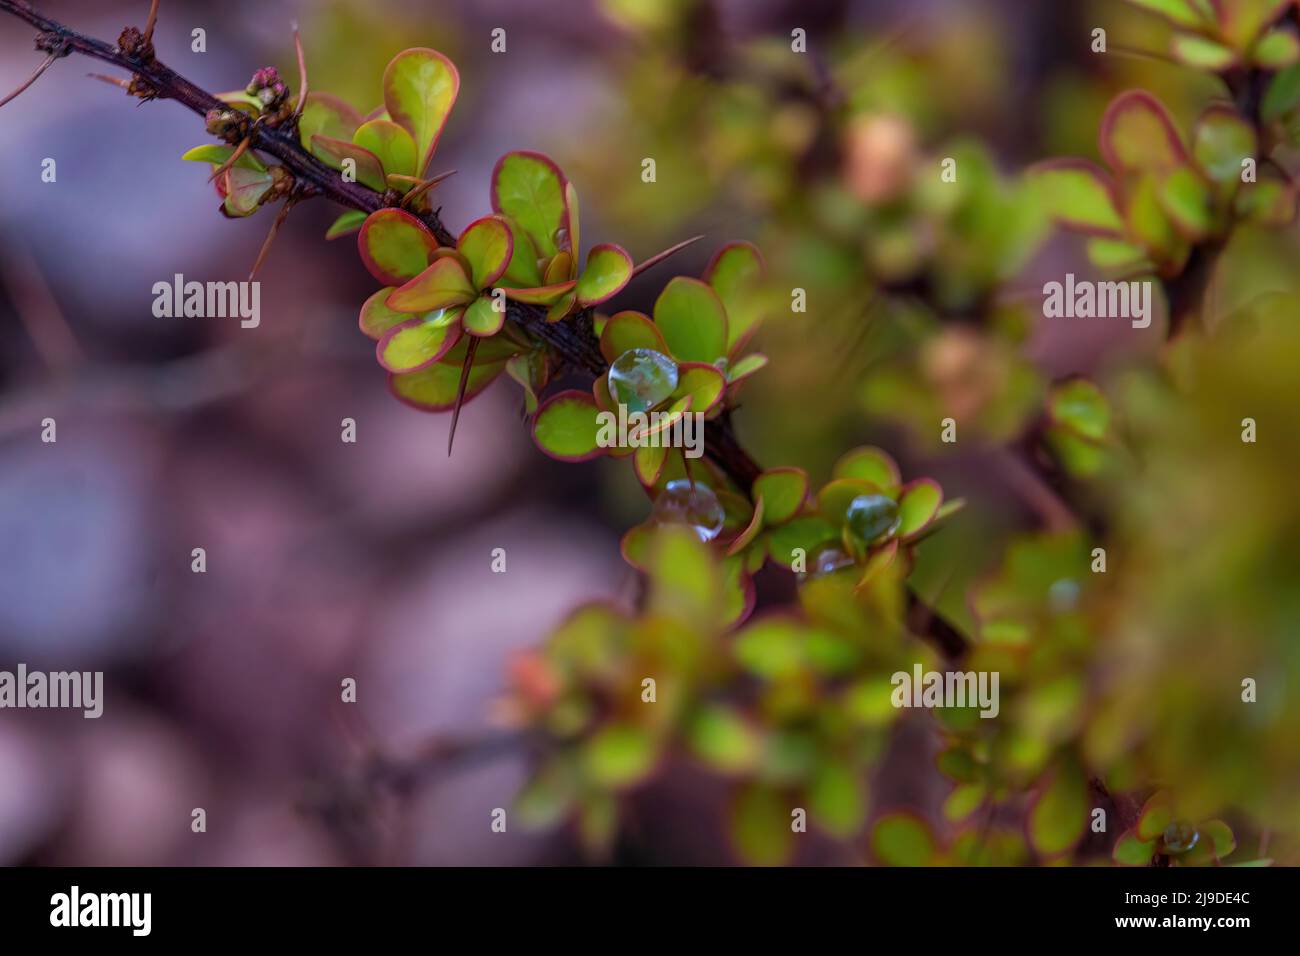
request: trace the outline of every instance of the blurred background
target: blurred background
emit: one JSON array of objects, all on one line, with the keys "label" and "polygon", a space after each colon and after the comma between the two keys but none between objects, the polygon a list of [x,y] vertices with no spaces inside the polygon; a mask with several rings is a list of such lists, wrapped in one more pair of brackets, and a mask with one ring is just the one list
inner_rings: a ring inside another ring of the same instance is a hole
[{"label": "blurred background", "polygon": [[[638,576],[618,558],[618,537],[649,510],[631,470],[609,461],[567,466],[544,457],[529,441],[519,389],[504,377],[465,409],[448,459],[448,420],[394,402],[355,319],[374,286],[349,239],[322,239],[337,211],[323,200],[299,206],[281,230],[260,275],[262,324],[152,316],[155,281],[242,279],[262,244],[271,216],[224,220],[204,167],[178,158],[206,139],[199,118],[168,102],[139,103],[85,75],[99,65],[70,57],[0,112],[0,666],[105,671],[105,713],[0,711],[0,862],[7,864],[528,864],[591,860],[569,831],[491,833],[489,810],[509,806],[527,774],[527,754],[510,742],[484,747],[512,653],[537,645],[581,600],[635,601]],[[1085,531],[1126,542],[1124,584],[1102,598],[1095,651],[1077,670],[1120,678],[1090,699],[1103,726],[1086,750],[1100,764],[1135,757],[1151,785],[1216,780],[1201,802],[1252,813],[1246,833],[1300,831],[1300,743],[1285,686],[1300,678],[1296,646],[1295,337],[1201,370],[1216,391],[1175,402],[1143,368],[1163,353],[1162,315],[1148,335],[1123,323],[1035,323],[1042,282],[1085,264],[1079,241],[1053,233],[1019,191],[1018,170],[1053,155],[1095,157],[1098,120],[1116,92],[1136,85],[1156,92],[1184,126],[1222,90],[1207,76],[1143,55],[1094,56],[1090,31],[1104,25],[1115,48],[1161,49],[1169,28],[1116,0],[1089,2],[811,0],[346,0],[201,3],[164,0],[155,41],[160,59],[210,91],[239,89],[266,64],[296,85],[291,23],[300,24],[312,89],[337,93],[365,113],[379,103],[382,68],[403,47],[433,46],[458,64],[462,89],[431,171],[457,170],[435,200],[453,231],[487,212],[491,165],[510,148],[548,151],[581,190],[584,242],[619,242],[638,260],[697,232],[708,239],[637,279],[615,302],[647,313],[669,275],[697,275],[722,241],[752,239],[766,253],[778,302],[757,342],[774,362],[748,386],[736,429],[760,463],[805,466],[820,483],[843,450],[867,442],[890,449],[907,475],[932,474],[968,508],[922,552],[913,583],[961,626],[974,628],[969,588],[998,571],[1013,540],[1060,523],[1058,491],[1044,494],[1014,450],[1054,379],[1086,373],[1134,396],[1131,428],[1152,434],[1154,468],[1083,488]],[[724,796],[688,771],[667,771],[641,798],[610,858],[626,862],[727,862],[736,858],[713,821]],[[936,820],[949,785],[930,771],[938,745],[921,717],[900,721],[876,768],[871,807],[903,806]],[[1212,321],[1267,291],[1292,292],[1295,233],[1255,231],[1235,239],[1213,291]],[[145,18],[147,2],[39,3],[45,13],[105,40]],[[0,17],[0,90],[17,86],[40,61],[26,25]],[[1269,685],[1252,732],[1227,729],[1242,670]],[[916,171],[951,155],[961,161],[958,197],[934,195]],[[1235,422],[1253,412],[1271,443],[1243,466]],[[821,840],[802,862],[856,862],[865,854],[852,840]],[[760,577],[759,609],[790,599],[788,580]],[[945,413],[964,429],[956,448],[937,441]],[[790,313],[788,289],[807,289],[808,312]],[[809,54],[790,55],[793,28],[807,30]],[[1188,668],[1164,698],[1159,680],[1178,664]],[[340,680],[357,680],[357,704],[340,704]],[[491,573],[492,549],[506,549],[508,573]],[[57,420],[57,444],[39,440],[44,418]],[[207,834],[190,832],[195,807],[207,810]],[[207,573],[190,572],[193,548],[206,549]],[[356,420],[357,443],[341,442],[341,419]],[[491,53],[491,30],[505,28],[507,52]],[[656,158],[657,183],[641,182],[644,157]],[[57,182],[40,181],[44,158],[57,160]],[[206,53],[191,52],[192,29],[206,30]]]}]

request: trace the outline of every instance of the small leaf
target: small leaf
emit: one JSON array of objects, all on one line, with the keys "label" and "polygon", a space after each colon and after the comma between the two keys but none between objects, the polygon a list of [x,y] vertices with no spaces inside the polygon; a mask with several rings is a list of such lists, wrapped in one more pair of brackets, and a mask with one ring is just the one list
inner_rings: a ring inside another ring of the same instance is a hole
[{"label": "small leaf", "polygon": [[593,398],[585,392],[572,390],[558,393],[543,404],[535,415],[532,428],[534,441],[543,452],[552,457],[563,461],[576,462],[598,457],[604,451],[596,439],[602,427],[597,417],[598,411]]},{"label": "small leaf", "polygon": [[1193,241],[1198,241],[1208,235],[1213,226],[1212,211],[1212,198],[1209,187],[1199,174],[1190,167],[1175,168],[1163,178],[1159,185],[1159,198],[1162,208],[1183,236]]},{"label": "small leaf", "polygon": [[380,365],[390,372],[397,373],[413,372],[427,367],[442,358],[456,343],[460,336],[460,325],[456,323],[437,325],[423,318],[411,319],[393,327],[377,343],[376,355]]},{"label": "small leaf", "polygon": [[525,231],[514,220],[504,219],[511,233],[512,245],[512,255],[504,273],[500,278],[502,285],[513,288],[534,288],[543,285],[543,277],[538,265],[537,254],[532,242]]},{"label": "small leaf", "polygon": [[1206,19],[1189,0],[1127,0],[1132,5],[1160,15],[1179,26],[1194,27],[1206,25]]},{"label": "small leaf", "polygon": [[225,208],[233,216],[247,216],[257,211],[262,200],[274,184],[274,180],[270,172],[235,165],[226,171],[221,178],[225,192]]},{"label": "small leaf", "polygon": [[801,468],[775,468],[762,473],[754,482],[754,496],[763,500],[766,506],[766,523],[771,526],[780,525],[795,516],[804,502],[808,489],[808,476]]},{"label": "small leaf", "polygon": [[611,298],[624,288],[631,278],[633,263],[627,252],[617,245],[603,244],[593,247],[589,253],[586,266],[579,277],[575,289],[577,304],[583,307],[599,304]]},{"label": "small leaf", "polygon": [[576,279],[556,284],[531,288],[516,288],[500,287],[506,296],[512,300],[527,304],[550,306],[564,299],[566,295],[572,291],[576,284]]},{"label": "small leaf", "polygon": [[650,731],[645,728],[625,723],[615,723],[602,728],[587,741],[583,748],[583,765],[588,779],[598,787],[616,789],[626,789],[643,781],[653,772],[659,756],[659,749]]},{"label": "small leaf", "polygon": [[760,317],[757,298],[758,287],[766,270],[762,255],[753,244],[746,242],[734,242],[726,244],[713,256],[705,270],[703,278],[716,292],[726,311],[728,323],[728,354],[734,353],[739,345],[755,328]]},{"label": "small leaf", "polygon": [[1113,100],[1103,117],[1100,138],[1101,153],[1114,170],[1164,172],[1187,162],[1186,152],[1166,108],[1152,94],[1139,90],[1123,92]]},{"label": "small leaf", "polygon": [[424,174],[459,91],[459,75],[453,63],[442,54],[427,48],[413,48],[401,52],[388,64],[383,77],[384,102],[389,116],[410,134],[416,147],[417,163],[414,175],[420,176]]},{"label": "small leaf", "polygon": [[[454,348],[443,360],[413,373],[390,375],[389,386],[394,396],[403,403],[422,411],[439,412],[449,411],[455,406],[461,373],[459,365],[445,365],[445,359],[456,353]],[[470,372],[462,405],[480,394],[504,371],[505,361],[474,365]]]},{"label": "small leaf", "polygon": [[755,500],[755,506],[749,525],[729,545],[726,552],[729,556],[738,554],[750,545],[762,530],[764,526],[764,514],[765,506],[762,498],[758,496]]},{"label": "small leaf", "polygon": [[436,258],[430,265],[391,294],[386,304],[397,311],[422,312],[471,303],[476,297],[476,292],[460,261],[452,256]]},{"label": "small leaf", "polygon": [[540,256],[549,259],[559,252],[555,235],[567,222],[567,207],[565,199],[565,178],[555,163],[543,154],[529,151],[517,151],[504,154],[497,163],[492,175],[492,204],[495,212],[503,214],[516,223],[528,234]]},{"label": "small leaf", "polygon": [[1128,866],[1148,866],[1155,854],[1155,847],[1153,842],[1141,841],[1132,828],[1119,835],[1112,851],[1112,860],[1118,864]]},{"label": "small leaf", "polygon": [[654,309],[654,321],[662,334],[674,358],[680,362],[701,362],[711,364],[726,354],[727,344],[727,317],[721,302],[709,286],[698,280],[677,276],[669,282],[656,301]]},{"label": "small leaf", "polygon": [[1081,770],[1073,761],[1067,759],[1060,762],[1035,801],[1029,815],[1028,827],[1030,840],[1037,852],[1046,857],[1056,856],[1070,849],[1077,843],[1085,828],[1087,816],[1087,785]]},{"label": "small leaf", "polygon": [[1261,109],[1262,119],[1268,123],[1277,121],[1300,105],[1300,65],[1288,67],[1275,75],[1271,80],[1262,100]]},{"label": "small leaf", "polygon": [[688,723],[685,736],[691,752],[713,770],[726,774],[735,774],[747,772],[756,766],[761,755],[761,737],[752,724],[733,707],[718,704],[703,707]]},{"label": "small leaf", "polygon": [[313,136],[319,135],[338,140],[349,141],[362,122],[362,117],[354,108],[338,97],[327,93],[310,92],[298,121],[298,131],[301,144],[311,152]]},{"label": "small leaf", "polygon": [[726,383],[722,374],[714,365],[686,362],[678,365],[678,374],[677,385],[671,397],[677,399],[687,395],[691,396],[691,411],[707,414],[720,402],[725,390]]},{"label": "small leaf", "polygon": [[832,474],[833,478],[853,478],[867,481],[877,489],[888,490],[897,488],[901,482],[901,474],[895,461],[888,453],[876,447],[865,446],[851,450],[840,457],[833,467]]},{"label": "small leaf", "polygon": [[372,294],[363,304],[359,317],[359,327],[363,334],[376,341],[380,340],[389,329],[404,322],[411,320],[411,314],[398,312],[387,307],[385,301],[388,295],[393,291],[393,287],[385,287]]},{"label": "small leaf", "polygon": [[985,786],[979,783],[971,783],[957,786],[944,801],[943,808],[944,817],[954,823],[959,823],[967,818],[982,806],[987,794]]},{"label": "small leaf", "polygon": [[872,830],[871,845],[873,853],[880,863],[887,866],[925,866],[933,863],[936,852],[935,843],[928,826],[919,818],[907,812],[900,811],[883,816],[877,821]]},{"label": "small leaf", "polygon": [[1206,37],[1187,33],[1176,33],[1171,40],[1171,51],[1175,59],[1188,66],[1208,71],[1217,72],[1229,69],[1237,63],[1237,55],[1232,49]]},{"label": "small leaf", "polygon": [[1257,139],[1254,128],[1231,107],[1217,103],[1206,109],[1201,115],[1193,132],[1193,154],[1199,166],[1212,181],[1223,184],[1240,182],[1243,160],[1256,157]]},{"label": "small leaf", "polygon": [[348,210],[340,215],[329,228],[325,236],[326,240],[333,240],[359,231],[367,216],[364,212],[357,210]]},{"label": "small leaf", "polygon": [[397,209],[387,208],[371,213],[365,220],[358,236],[358,247],[363,262],[374,277],[386,285],[399,286],[418,275],[425,269],[438,245],[432,233],[414,216]]},{"label": "small leaf", "polygon": [[806,557],[813,555],[818,548],[837,539],[838,535],[836,528],[822,517],[814,515],[807,515],[794,518],[784,524],[770,530],[767,536],[768,552],[772,559],[789,570],[793,562],[795,549],[802,549]]},{"label": "small leaf", "polygon": [[333,169],[342,171],[345,160],[352,160],[355,165],[355,175],[356,181],[378,192],[387,190],[387,182],[384,168],[378,156],[368,150],[349,141],[317,135],[312,138],[312,153]]},{"label": "small leaf", "polygon": [[794,833],[791,828],[791,807],[776,789],[762,784],[753,783],[742,786],[735,796],[730,816],[730,829],[732,841],[742,858],[752,865],[775,866],[786,862],[793,850]]},{"label": "small leaf", "polygon": [[641,313],[632,311],[626,311],[613,314],[606,323],[600,337],[600,344],[602,355],[611,364],[628,351],[641,348],[649,349],[664,355],[668,355],[669,349],[657,327],[648,317]]},{"label": "small leaf", "polygon": [[414,176],[416,172],[417,156],[415,143],[411,136],[404,128],[389,120],[376,119],[365,123],[359,127],[353,135],[352,142],[378,157],[386,175]]},{"label": "small leaf", "polygon": [[487,337],[496,335],[503,327],[506,316],[505,311],[496,309],[492,297],[484,295],[475,299],[466,309],[463,321],[465,330],[474,336]]},{"label": "small leaf", "polygon": [[640,482],[647,487],[653,487],[658,481],[668,456],[669,448],[665,445],[647,445],[636,448],[634,455],[634,469]]},{"label": "small leaf", "polygon": [[1104,236],[1121,236],[1124,225],[1109,176],[1097,166],[1084,160],[1064,159],[1041,164],[1028,171],[1027,177],[1031,189],[1047,214],[1067,228]]},{"label": "small leaf", "polygon": [[470,264],[473,287],[480,290],[488,288],[504,274],[513,256],[513,238],[509,227],[503,219],[493,216],[487,216],[479,219],[467,226],[459,238],[457,248]]},{"label": "small leaf", "polygon": [[858,774],[850,767],[834,761],[823,761],[817,768],[808,786],[809,811],[818,824],[832,835],[841,839],[847,839],[857,832],[865,815],[865,787]]},{"label": "small leaf", "polygon": [[1167,792],[1161,791],[1153,795],[1143,806],[1136,830],[1137,837],[1144,841],[1155,841],[1174,820],[1172,805]]},{"label": "small leaf", "polygon": [[[190,149],[181,156],[182,160],[188,161],[209,163],[215,166],[224,165],[235,152],[235,147],[217,144],[205,144]],[[266,172],[267,168],[254,154],[252,150],[245,150],[243,154],[233,164],[247,169]]]},{"label": "small leaf", "polygon": [[1095,384],[1086,379],[1076,378],[1056,386],[1052,389],[1048,402],[1048,411],[1053,422],[1070,429],[1085,438],[1095,441],[1103,441],[1109,432],[1110,414],[1109,404],[1105,396]]},{"label": "small leaf", "polygon": [[760,353],[753,353],[740,359],[731,365],[727,371],[728,382],[738,384],[766,366],[769,362],[768,356]]}]

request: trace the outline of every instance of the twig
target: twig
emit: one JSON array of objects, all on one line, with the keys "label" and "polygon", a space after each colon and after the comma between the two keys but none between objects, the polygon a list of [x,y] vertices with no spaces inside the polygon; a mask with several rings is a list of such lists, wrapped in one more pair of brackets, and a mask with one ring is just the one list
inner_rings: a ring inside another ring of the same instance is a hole
[{"label": "twig", "polygon": [[58,52],[50,52],[46,59],[40,64],[29,78],[13,91],[0,100],[0,108],[8,104],[32,85],[62,54]]}]

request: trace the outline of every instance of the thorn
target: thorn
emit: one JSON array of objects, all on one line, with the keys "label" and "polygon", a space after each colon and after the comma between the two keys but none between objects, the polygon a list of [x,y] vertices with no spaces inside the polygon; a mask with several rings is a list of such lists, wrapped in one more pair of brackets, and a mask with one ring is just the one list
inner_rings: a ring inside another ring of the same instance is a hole
[{"label": "thorn", "polygon": [[242,156],[247,150],[251,142],[251,131],[239,144],[232,155],[223,163],[215,169],[209,179],[209,183],[213,182],[230,169]]},{"label": "thorn", "polygon": [[407,193],[403,198],[401,204],[404,207],[414,200],[450,177],[456,174],[457,170],[454,169],[438,175],[422,182]]},{"label": "thorn", "polygon": [[160,0],[152,0],[150,10],[147,18],[143,35],[144,44],[147,46],[151,44],[160,4]]},{"label": "thorn", "polygon": [[87,76],[103,82],[129,91],[130,87],[130,82],[124,79],[97,73],[88,73]]},{"label": "thorn", "polygon": [[287,218],[296,201],[296,197],[291,197],[286,200],[276,216],[249,274],[248,281],[253,281],[265,259],[281,225]]},{"label": "thorn", "polygon": [[30,77],[15,90],[0,100],[0,108],[7,104],[26,90],[62,55],[61,51],[56,51],[49,54],[45,60],[41,63]]},{"label": "thorn", "polygon": [[448,455],[450,458],[456,428],[474,359],[480,339],[476,336],[472,336],[468,345],[465,359],[463,364],[449,433],[448,446]]},{"label": "thorn", "polygon": [[296,121],[303,111],[308,93],[308,78],[304,52],[298,24],[295,20],[292,25],[294,42],[299,70],[299,91],[297,103],[291,118]]},{"label": "thorn", "polygon": [[632,278],[636,276],[685,248],[704,238],[703,233],[686,240],[664,250],[634,267],[632,271]]}]

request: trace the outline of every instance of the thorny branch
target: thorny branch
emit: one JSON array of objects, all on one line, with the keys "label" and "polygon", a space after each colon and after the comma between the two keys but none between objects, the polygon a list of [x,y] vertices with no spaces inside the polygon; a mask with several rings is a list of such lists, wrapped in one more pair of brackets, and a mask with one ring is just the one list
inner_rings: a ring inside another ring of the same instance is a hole
[{"label": "thorny branch", "polygon": [[[37,28],[36,47],[50,58],[14,96],[26,89],[54,60],[76,52],[130,72],[129,93],[144,100],[171,99],[204,118],[211,110],[225,110],[228,105],[156,59],[151,32],[157,9],[151,10],[150,25],[146,34],[131,26],[123,30],[116,45],[84,35],[34,10],[25,0],[0,0],[0,11],[14,16]],[[360,183],[348,182],[302,147],[297,134],[296,118],[279,126],[242,120],[225,137],[233,146],[247,139],[248,147],[277,158],[294,178],[293,195],[298,201],[322,195],[344,206],[368,213],[400,204],[401,197],[395,193],[379,193]],[[561,322],[548,323],[543,308],[510,302],[506,319],[547,346],[565,365],[594,377],[604,374],[608,366],[593,330],[589,309]],[[738,440],[727,416],[706,424],[706,454],[747,493],[762,469]],[[910,591],[908,624],[950,656],[957,656],[966,649],[966,637]],[[455,236],[445,227],[436,209],[421,217],[441,245],[455,246]]]}]

